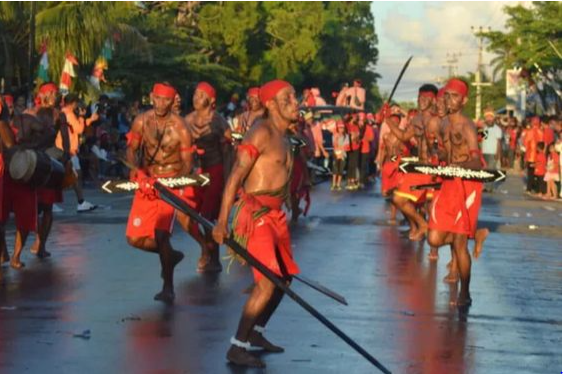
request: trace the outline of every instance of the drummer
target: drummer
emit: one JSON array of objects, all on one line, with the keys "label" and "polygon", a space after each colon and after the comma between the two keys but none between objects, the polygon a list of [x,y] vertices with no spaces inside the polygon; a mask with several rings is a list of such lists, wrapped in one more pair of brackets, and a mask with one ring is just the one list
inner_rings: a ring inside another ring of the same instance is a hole
[{"label": "drummer", "polygon": [[[49,257],[50,253],[45,249],[45,245],[50,232],[53,220],[53,204],[62,202],[63,196],[62,189],[55,189],[42,187],[37,190],[38,213],[41,214],[41,218],[35,241],[32,246],[31,251],[40,258]],[[56,85],[52,83],[45,83],[39,89],[36,102],[37,106],[25,112],[36,117],[46,131],[54,131],[56,122],[59,121],[60,114],[56,107],[58,89]],[[66,122],[59,125],[65,137],[65,144],[61,161],[64,163],[70,159],[68,132]],[[45,148],[55,149],[55,138],[53,136],[48,144],[45,145]]]},{"label": "drummer", "polygon": [[[35,186],[18,182],[12,179],[10,172],[6,172],[3,179],[2,213],[0,217],[0,222],[4,228],[11,212],[15,215],[16,233],[13,256],[10,262],[10,266],[15,269],[20,269],[24,267],[24,263],[20,259],[21,253],[30,232],[37,232],[37,194]],[[16,159],[14,153],[21,150],[43,150],[54,138],[54,128],[43,126],[38,117],[29,113],[25,113],[13,117],[11,123],[15,138],[15,145],[8,153],[8,161],[9,169],[27,168],[29,165],[17,163],[22,159]],[[3,259],[7,262],[7,252]],[[44,253],[37,253],[41,257]]]}]

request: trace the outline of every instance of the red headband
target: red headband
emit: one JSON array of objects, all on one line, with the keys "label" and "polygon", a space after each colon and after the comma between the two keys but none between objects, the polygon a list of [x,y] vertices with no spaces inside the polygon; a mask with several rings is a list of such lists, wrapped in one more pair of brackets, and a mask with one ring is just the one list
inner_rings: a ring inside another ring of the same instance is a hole
[{"label": "red headband", "polygon": [[12,95],[7,94],[3,96],[4,100],[5,101],[7,105],[13,105],[14,103],[14,99]]},{"label": "red headband", "polygon": [[259,87],[251,87],[253,88],[249,88],[247,94],[248,97],[253,97],[251,96],[259,97],[260,89]]},{"label": "red headband", "polygon": [[444,96],[445,92],[445,87],[443,87],[439,89],[436,97],[438,98],[442,98]]},{"label": "red headband", "polygon": [[266,105],[266,103],[274,98],[277,94],[281,90],[288,87],[293,87],[288,82],[281,80],[273,80],[263,85],[260,89],[259,97],[263,105]]},{"label": "red headband", "polygon": [[450,91],[448,90],[454,91],[458,93],[462,96],[466,97],[468,93],[468,87],[464,81],[457,79],[454,78],[449,80],[445,87],[445,91]]},{"label": "red headband", "polygon": [[204,92],[211,98],[216,99],[216,92],[212,85],[206,82],[201,82],[197,85],[196,90],[200,90]]},{"label": "red headband", "polygon": [[43,95],[52,92],[58,92],[58,90],[57,86],[53,83],[45,83],[47,84],[43,84],[39,89],[38,93],[41,95]]},{"label": "red headband", "polygon": [[174,99],[176,95],[176,91],[175,88],[167,84],[159,83],[155,83],[153,87],[152,94],[155,95],[164,97],[172,99]]},{"label": "red headband", "polygon": [[437,96],[431,91],[421,91],[423,92],[419,92],[419,97],[421,96],[425,97],[424,96],[432,98],[434,98]]}]

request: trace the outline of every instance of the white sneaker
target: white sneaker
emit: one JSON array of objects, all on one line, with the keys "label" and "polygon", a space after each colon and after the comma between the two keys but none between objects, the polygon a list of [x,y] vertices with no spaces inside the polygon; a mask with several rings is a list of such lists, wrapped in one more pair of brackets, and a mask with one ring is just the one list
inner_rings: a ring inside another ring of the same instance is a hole
[{"label": "white sneaker", "polygon": [[55,213],[59,213],[64,212],[64,208],[63,210],[59,205],[55,204],[53,204],[52,208],[52,212]]},{"label": "white sneaker", "polygon": [[97,208],[97,205],[95,205],[87,201],[83,201],[82,203],[77,205],[77,212],[84,212],[91,211]]}]

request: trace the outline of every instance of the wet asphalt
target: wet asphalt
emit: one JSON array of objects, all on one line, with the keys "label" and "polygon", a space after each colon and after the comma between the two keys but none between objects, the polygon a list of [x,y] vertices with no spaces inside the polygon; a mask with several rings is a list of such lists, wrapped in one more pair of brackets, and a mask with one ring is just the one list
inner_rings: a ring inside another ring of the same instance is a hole
[{"label": "wet asphalt", "polygon": [[[562,368],[561,355],[561,202],[546,202],[523,197],[521,180],[513,176],[494,193],[484,196],[480,224],[492,230],[480,259],[474,261],[471,288],[473,304],[467,312],[449,306],[458,289],[443,282],[450,249],[441,248],[438,263],[427,260],[428,246],[410,242],[399,233],[406,228],[386,224],[387,206],[375,187],[363,192],[329,192],[327,182],[315,187],[311,213],[292,228],[294,254],[304,274],[345,296],[349,304],[345,307],[297,282],[291,287],[394,373],[557,373]],[[176,227],[172,245],[187,255],[176,271],[176,303],[171,308],[151,299],[160,288],[158,257],[128,247],[124,235],[131,197],[126,195],[109,196],[87,189],[87,199],[104,206],[90,213],[76,214],[74,195],[65,194],[64,212],[57,215],[48,248],[54,255],[45,261],[34,258],[28,251],[29,243],[21,259],[28,265],[22,272],[2,266],[0,282],[0,373],[129,373],[154,374],[199,373],[377,373],[376,369],[289,298],[284,300],[268,326],[267,337],[286,348],[284,354],[263,354],[267,369],[240,369],[227,364],[225,357],[252,279],[249,269],[235,264],[218,275],[202,275],[195,272],[199,250],[188,236]],[[13,228],[8,227],[8,244],[13,246]]]}]

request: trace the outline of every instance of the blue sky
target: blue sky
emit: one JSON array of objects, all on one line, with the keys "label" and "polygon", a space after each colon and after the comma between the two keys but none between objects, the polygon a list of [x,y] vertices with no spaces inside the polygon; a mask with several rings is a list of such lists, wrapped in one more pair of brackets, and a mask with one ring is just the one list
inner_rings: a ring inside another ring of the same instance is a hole
[{"label": "blue sky", "polygon": [[[390,92],[395,81],[404,63],[410,55],[414,57],[396,93],[396,100],[415,100],[418,87],[424,83],[437,83],[438,79],[447,77],[447,54],[462,54],[458,57],[457,70],[460,75],[477,69],[478,46],[477,39],[472,33],[471,26],[490,27],[495,30],[503,30],[506,17],[501,9],[506,5],[515,5],[516,2],[384,2],[375,1],[372,4],[372,12],[375,18],[375,25],[379,40],[379,59],[375,69],[382,77],[379,82],[381,92]],[[483,62],[487,65],[493,55],[485,53]]]}]

